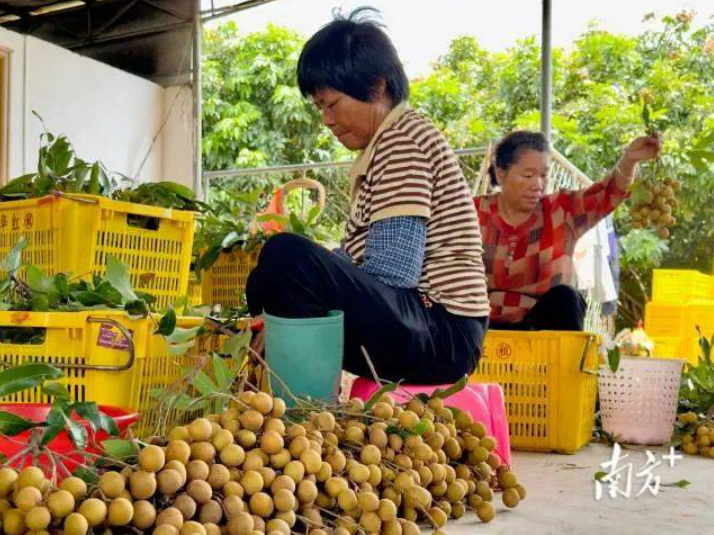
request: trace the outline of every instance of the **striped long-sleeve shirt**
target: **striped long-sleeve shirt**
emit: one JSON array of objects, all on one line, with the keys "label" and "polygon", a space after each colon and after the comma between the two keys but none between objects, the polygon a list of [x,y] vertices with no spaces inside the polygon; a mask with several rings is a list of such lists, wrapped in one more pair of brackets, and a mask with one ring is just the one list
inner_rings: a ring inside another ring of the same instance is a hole
[{"label": "striped long-sleeve shirt", "polygon": [[465,180],[453,151],[444,137],[430,122],[403,103],[394,108],[380,126],[369,145],[356,162],[351,173],[353,183],[351,212],[347,227],[345,250],[357,265],[363,264],[370,225],[378,221],[399,216],[413,216],[425,218],[427,230],[424,259],[417,289],[454,314],[475,317],[488,317],[489,307],[478,217]]}]

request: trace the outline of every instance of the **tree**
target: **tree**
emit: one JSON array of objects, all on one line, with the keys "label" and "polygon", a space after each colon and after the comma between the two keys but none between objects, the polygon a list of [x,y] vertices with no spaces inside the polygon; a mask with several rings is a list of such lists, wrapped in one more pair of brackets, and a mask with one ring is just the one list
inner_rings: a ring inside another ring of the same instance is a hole
[{"label": "tree", "polygon": [[203,157],[206,170],[280,165],[332,159],[337,149],[335,138],[322,126],[319,115],[313,105],[299,93],[296,78],[296,65],[304,40],[300,35],[285,28],[269,25],[265,31],[242,36],[234,22],[228,22],[206,32],[204,38],[204,74]]}]

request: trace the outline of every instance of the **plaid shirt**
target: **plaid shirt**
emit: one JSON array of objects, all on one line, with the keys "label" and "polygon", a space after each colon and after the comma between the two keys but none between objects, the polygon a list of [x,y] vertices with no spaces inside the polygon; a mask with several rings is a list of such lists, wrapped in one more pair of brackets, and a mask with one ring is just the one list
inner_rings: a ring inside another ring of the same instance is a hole
[{"label": "plaid shirt", "polygon": [[556,285],[573,283],[573,253],[577,240],[604,217],[615,209],[626,198],[626,193],[617,187],[614,178],[610,177],[580,191],[561,190],[543,198],[529,219],[515,228],[502,219],[498,212],[498,193],[474,198],[481,227],[492,321],[514,323],[521,321],[536,302],[537,298]]},{"label": "plaid shirt", "polygon": [[[420,278],[424,259],[426,239],[426,224],[424,218],[413,216],[399,216],[380,220],[370,225],[365,248],[364,260],[360,267],[383,283],[396,288],[415,288]],[[342,249],[335,249],[334,252],[343,259],[352,262],[351,257]]]}]

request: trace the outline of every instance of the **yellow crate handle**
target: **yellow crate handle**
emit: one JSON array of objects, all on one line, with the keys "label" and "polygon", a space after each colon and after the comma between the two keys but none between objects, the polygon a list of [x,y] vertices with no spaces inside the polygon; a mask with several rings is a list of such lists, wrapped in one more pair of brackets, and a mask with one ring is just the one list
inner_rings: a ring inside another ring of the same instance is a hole
[{"label": "yellow crate handle", "polygon": [[281,212],[285,213],[285,207],[284,205],[286,196],[291,190],[304,188],[307,189],[315,189],[318,193],[318,205],[320,209],[320,215],[323,211],[326,204],[326,191],[324,187],[320,182],[313,179],[303,178],[295,179],[288,182],[281,188],[282,192],[281,199]]},{"label": "yellow crate handle", "polygon": [[585,362],[592,342],[596,340],[596,336],[592,335],[588,335],[583,352],[581,358],[579,368],[580,372],[587,374],[594,375],[599,375],[599,369],[591,370],[585,368]]},{"label": "yellow crate handle", "polygon": [[135,350],[132,335],[126,327],[117,321],[107,318],[93,318],[89,317],[86,322],[93,323],[107,324],[117,328],[126,339],[128,343],[128,349],[129,357],[126,363],[119,365],[96,365],[74,364],[53,363],[52,365],[61,369],[74,369],[96,371],[102,371],[117,372],[124,371],[132,367],[135,359]]}]

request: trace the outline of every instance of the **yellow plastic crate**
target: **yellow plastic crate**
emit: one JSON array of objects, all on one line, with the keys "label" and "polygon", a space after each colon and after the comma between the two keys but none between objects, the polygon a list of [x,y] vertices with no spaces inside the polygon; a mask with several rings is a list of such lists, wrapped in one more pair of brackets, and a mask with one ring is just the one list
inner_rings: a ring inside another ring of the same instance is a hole
[{"label": "yellow plastic crate", "polygon": [[0,203],[0,255],[4,256],[22,236],[29,242],[22,259],[40,268],[47,274],[65,272],[80,276],[105,273],[107,255],[113,255],[129,266],[133,287],[157,296],[158,308],[163,308],[185,294],[187,290],[194,230],[194,216],[192,212],[178,211],[151,206],[115,201],[100,196],[80,195],[51,195],[44,198]]},{"label": "yellow plastic crate", "polygon": [[[141,418],[136,431],[141,438],[153,430],[158,420],[157,401],[150,395],[153,389],[166,387],[180,379],[179,366],[193,364],[198,355],[206,354],[210,349],[217,349],[220,339],[216,336],[199,339],[188,355],[170,356],[163,336],[154,334],[158,317],[132,320],[126,313],[115,311],[93,311],[65,313],[0,312],[0,340],[5,340],[9,328],[38,328],[44,331],[44,340],[38,344],[0,343],[0,365],[11,367],[30,362],[48,363],[61,368],[67,376],[62,380],[68,387],[72,399],[79,401],[93,401],[102,404],[134,409],[140,412]],[[50,400],[38,389],[21,392],[0,398],[1,402],[32,403],[46,403]],[[202,318],[179,317],[176,322],[179,327],[189,328],[202,324]],[[169,420],[176,422],[181,421],[182,413],[169,414]],[[132,337],[133,355],[126,337],[127,332]]]},{"label": "yellow plastic crate", "polygon": [[219,304],[224,308],[238,307],[241,303],[249,273],[256,266],[259,250],[247,251],[238,249],[230,253],[221,253],[214,265],[202,275],[202,292],[203,300],[208,304],[214,305]]},{"label": "yellow plastic crate", "polygon": [[647,303],[645,310],[645,330],[650,336],[661,337],[677,337],[690,338],[697,335],[696,327],[698,326],[705,332],[714,332],[714,300],[708,301],[693,301],[682,304],[666,304],[654,302]]},{"label": "yellow plastic crate", "polygon": [[714,277],[692,270],[657,269],[653,271],[652,294],[652,301],[656,303],[669,304],[681,304],[697,300],[714,299]]},{"label": "yellow plastic crate", "polygon": [[193,307],[197,307],[203,304],[203,292],[202,283],[198,281],[195,273],[191,272],[189,276],[188,287],[187,293],[189,306]]},{"label": "yellow plastic crate", "polygon": [[653,354],[654,358],[674,358],[682,360],[695,367],[698,364],[701,353],[698,336],[691,337],[653,337],[652,339],[655,345]]},{"label": "yellow plastic crate", "polygon": [[574,453],[590,441],[593,432],[597,389],[598,348],[599,338],[590,333],[553,331],[526,332],[489,330],[484,340],[484,354],[470,380],[477,383],[492,382],[499,383],[503,387],[512,448],[517,450],[536,451],[557,451],[563,453]]}]

